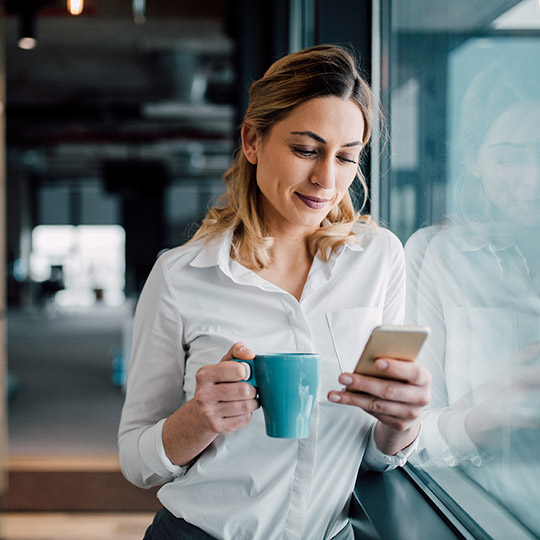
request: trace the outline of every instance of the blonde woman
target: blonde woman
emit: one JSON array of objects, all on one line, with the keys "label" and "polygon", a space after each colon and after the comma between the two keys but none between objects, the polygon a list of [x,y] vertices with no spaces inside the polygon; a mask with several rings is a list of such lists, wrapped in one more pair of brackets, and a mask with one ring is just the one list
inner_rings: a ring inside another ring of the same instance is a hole
[{"label": "blonde woman", "polygon": [[[160,256],[138,301],[127,393],[119,434],[121,464],[126,477],[141,488],[163,484],[158,496],[163,506],[145,535],[147,539],[182,538],[248,539],[253,540],[354,538],[348,518],[348,506],[360,463],[381,471],[404,463],[418,435],[422,407],[429,401],[429,374],[423,367],[388,359],[379,360],[379,368],[403,383],[351,374],[372,328],[383,323],[401,323],[404,309],[404,262],[402,246],[395,236],[356,213],[348,191],[357,175],[366,191],[358,166],[372,129],[371,93],[349,53],[336,46],[317,46],[280,59],[251,87],[249,107],[242,125],[242,146],[225,178],[227,190],[223,201],[210,211],[193,240]],[[244,381],[245,367],[230,358],[252,359],[256,352],[319,352],[322,356],[321,384],[308,439],[275,439],[267,437],[255,389]]]},{"label": "blonde woman", "polygon": [[418,464],[430,469],[457,467],[506,508],[529,529],[534,537],[540,537],[540,460],[540,249],[540,72],[537,68],[539,47],[525,43],[506,56],[496,47],[492,52],[496,59],[474,76],[465,93],[460,114],[459,147],[463,156],[463,171],[456,183],[456,210],[443,227],[433,226],[419,230],[407,241],[408,317],[410,324],[429,324],[432,329],[431,339],[418,358],[433,374],[433,399],[425,412],[423,428],[419,443]]}]

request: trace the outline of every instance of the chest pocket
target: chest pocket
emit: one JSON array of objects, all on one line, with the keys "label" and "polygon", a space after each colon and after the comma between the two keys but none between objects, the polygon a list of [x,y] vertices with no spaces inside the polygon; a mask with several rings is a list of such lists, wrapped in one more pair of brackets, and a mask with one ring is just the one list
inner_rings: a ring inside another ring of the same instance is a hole
[{"label": "chest pocket", "polygon": [[361,353],[373,328],[381,323],[382,314],[381,310],[375,307],[356,307],[327,313],[324,315],[325,319],[320,326],[325,327],[320,336],[324,335],[326,339],[321,339],[321,343],[317,350],[321,350],[323,358],[323,366],[322,389],[326,391],[325,384],[328,380],[328,390],[336,387],[336,382],[339,375],[339,361],[344,372],[353,371]]}]

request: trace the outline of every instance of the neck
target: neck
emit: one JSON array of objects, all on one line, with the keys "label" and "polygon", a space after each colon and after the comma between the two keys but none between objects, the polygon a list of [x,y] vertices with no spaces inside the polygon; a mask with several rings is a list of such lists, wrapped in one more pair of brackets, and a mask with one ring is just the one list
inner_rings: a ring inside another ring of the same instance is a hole
[{"label": "neck", "polygon": [[269,266],[261,270],[255,270],[259,275],[278,286],[292,295],[299,301],[313,261],[313,256],[309,253],[308,244],[308,238],[303,236],[294,236],[288,235],[284,236],[273,237],[275,241],[272,250],[272,259]]}]

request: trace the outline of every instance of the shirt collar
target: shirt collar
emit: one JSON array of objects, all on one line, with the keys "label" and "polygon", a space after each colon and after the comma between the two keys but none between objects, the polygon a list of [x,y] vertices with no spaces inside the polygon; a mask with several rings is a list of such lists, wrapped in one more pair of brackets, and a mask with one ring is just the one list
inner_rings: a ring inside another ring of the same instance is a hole
[{"label": "shirt collar", "polygon": [[191,261],[190,266],[202,268],[216,266],[225,267],[229,266],[230,253],[233,234],[232,229],[226,231],[218,237],[208,241],[202,240],[201,248],[195,258]]},{"label": "shirt collar", "polygon": [[[233,236],[233,231],[231,229],[226,231],[220,236],[209,241],[205,241],[198,253],[191,262],[190,266],[201,268],[205,268],[217,266],[227,275],[234,279],[232,273],[239,274],[249,273],[249,269],[234,264],[230,257],[231,248]],[[364,235],[356,235],[357,241],[351,244],[345,244],[339,247],[329,258],[329,264],[323,265],[327,279],[329,278],[336,261],[348,250],[355,252],[363,251],[365,247],[363,244]]]},{"label": "shirt collar", "polygon": [[337,261],[348,251],[357,252],[364,251],[365,247],[364,242],[368,239],[363,235],[356,234],[356,242],[339,246],[330,256],[327,263],[323,262],[318,254],[314,259],[307,285],[309,284],[312,289],[317,288],[330,279]]},{"label": "shirt collar", "polygon": [[495,257],[499,266],[503,276],[507,276],[507,267],[508,263],[505,259],[515,254],[518,264],[520,264],[527,275],[530,273],[528,263],[517,244],[508,238],[490,238],[484,234],[476,233],[465,227],[461,227],[452,233],[457,234],[455,238],[456,245],[462,252],[486,252]]},{"label": "shirt collar", "polygon": [[479,251],[485,249],[497,251],[502,251],[514,246],[514,244],[508,241],[493,242],[493,240],[486,238],[471,238],[462,237],[460,243],[459,248],[463,251]]}]

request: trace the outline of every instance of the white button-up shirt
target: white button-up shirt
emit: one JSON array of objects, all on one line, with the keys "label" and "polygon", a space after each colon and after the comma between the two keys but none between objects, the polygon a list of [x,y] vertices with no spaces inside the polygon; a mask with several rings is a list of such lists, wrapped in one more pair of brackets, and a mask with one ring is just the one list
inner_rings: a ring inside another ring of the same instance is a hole
[{"label": "white button-up shirt", "polygon": [[[434,226],[418,230],[409,240],[406,247],[408,271],[407,319],[410,324],[430,325],[432,332],[418,358],[432,373],[432,399],[424,416],[417,463],[431,470],[436,467],[459,466],[482,487],[496,498],[540,537],[540,459],[540,432],[532,422],[526,429],[522,420],[527,413],[530,419],[538,419],[540,399],[533,391],[535,382],[533,367],[538,356],[528,357],[527,347],[537,348],[540,334],[540,294],[534,283],[534,260],[527,261],[518,246],[520,240],[527,240],[527,234],[533,234],[523,227],[515,243],[509,242],[510,234],[502,241],[474,238],[474,228],[456,225],[442,228]],[[499,392],[505,413],[498,413],[505,425],[493,440],[491,448],[481,449],[476,446],[467,431],[466,420],[470,410],[489,399],[495,400]],[[512,384],[527,375],[531,382],[509,398]],[[449,406],[453,415],[444,419]],[[517,415],[517,403],[522,406]]]},{"label": "white button-up shirt", "polygon": [[[360,223],[356,229],[358,243],[341,249],[326,263],[315,257],[300,300],[230,258],[231,233],[211,243],[196,242],[168,251],[159,257],[140,296],[136,311],[127,392],[119,433],[120,458],[123,472],[131,482],[143,487],[164,484],[158,493],[159,501],[173,513],[218,538],[255,540],[332,538],[346,524],[348,505],[361,461],[377,471],[405,463],[403,455],[385,456],[376,448],[372,435],[375,420],[360,408],[328,402],[327,392],[340,387],[338,353],[345,371],[352,371],[372,329],[379,324],[401,324],[404,313],[404,257],[401,242],[388,230]],[[319,352],[322,357],[321,381],[309,438],[296,440],[266,437],[262,409],[255,411],[251,423],[233,433],[218,436],[194,462],[184,467],[173,465],[164,452],[161,435],[164,419],[194,395],[196,371],[204,365],[215,363],[239,340],[255,352]]]}]

